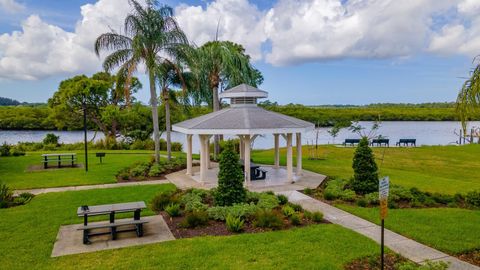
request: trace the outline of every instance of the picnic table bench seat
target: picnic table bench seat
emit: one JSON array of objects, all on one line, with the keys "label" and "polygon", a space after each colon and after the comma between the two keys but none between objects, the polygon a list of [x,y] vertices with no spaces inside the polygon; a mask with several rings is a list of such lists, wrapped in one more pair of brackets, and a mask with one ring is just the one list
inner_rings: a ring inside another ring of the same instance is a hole
[{"label": "picnic table bench seat", "polygon": [[399,140],[396,144],[397,146],[401,146],[403,143],[403,146],[409,146],[407,145],[416,146],[416,139],[399,139]]},{"label": "picnic table bench seat", "polygon": [[345,139],[343,143],[344,146],[351,145],[349,146],[354,146],[354,145],[359,143],[360,141],[360,139]]},{"label": "picnic table bench seat", "polygon": [[[138,237],[143,237],[143,224],[148,223],[148,221],[144,220],[120,220],[122,221],[117,221],[113,223],[98,223],[94,224],[84,225],[76,229],[84,231],[83,243],[88,245],[89,241],[89,237],[101,235],[110,234],[112,240],[117,240],[117,233],[131,231],[135,231]],[[110,228],[110,232],[90,233],[90,230],[97,229],[101,229],[104,228]],[[135,227],[134,229],[118,230],[116,229],[119,227],[129,226],[130,225],[134,225]]]},{"label": "picnic table bench seat", "polygon": [[389,145],[389,139],[383,138],[378,138],[376,139],[372,139],[372,141],[370,143],[371,146],[383,146],[383,145],[388,147]]}]

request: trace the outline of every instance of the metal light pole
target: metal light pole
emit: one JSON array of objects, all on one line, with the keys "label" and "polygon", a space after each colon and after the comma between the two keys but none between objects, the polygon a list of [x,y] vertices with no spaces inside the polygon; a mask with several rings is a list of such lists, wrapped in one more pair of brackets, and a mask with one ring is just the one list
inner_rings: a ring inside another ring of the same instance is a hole
[{"label": "metal light pole", "polygon": [[84,134],[84,144],[85,162],[85,171],[88,172],[88,156],[87,137],[87,121],[86,112],[87,108],[86,107],[86,103],[85,96],[83,96],[83,100],[82,104],[83,110],[83,116]]}]

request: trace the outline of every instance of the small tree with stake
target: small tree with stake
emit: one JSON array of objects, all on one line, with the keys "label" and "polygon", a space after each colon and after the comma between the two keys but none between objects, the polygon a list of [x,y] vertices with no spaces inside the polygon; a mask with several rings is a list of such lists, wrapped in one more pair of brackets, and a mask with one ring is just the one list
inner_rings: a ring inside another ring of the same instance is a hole
[{"label": "small tree with stake", "polygon": [[369,146],[368,139],[365,137],[363,137],[357,147],[354,156],[353,160],[353,164],[354,176],[351,183],[352,189],[358,194],[365,194],[377,191],[378,189],[378,169],[372,151]]},{"label": "small tree with stake", "polygon": [[243,186],[243,181],[244,177],[243,172],[239,164],[239,156],[234,150],[233,142],[229,141],[225,144],[225,148],[220,155],[218,179],[218,187],[214,195],[216,205],[222,206],[245,202],[246,196],[246,190]]}]

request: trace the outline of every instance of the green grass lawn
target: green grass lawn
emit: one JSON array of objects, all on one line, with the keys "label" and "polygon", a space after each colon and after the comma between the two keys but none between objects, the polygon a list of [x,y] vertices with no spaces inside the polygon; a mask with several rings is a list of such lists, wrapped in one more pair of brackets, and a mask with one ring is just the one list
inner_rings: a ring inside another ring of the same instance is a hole
[{"label": "green grass lawn", "polygon": [[[0,157],[0,181],[5,183],[13,189],[22,189],[52,187],[101,184],[116,182],[115,174],[122,168],[139,161],[149,161],[153,154],[153,151],[131,150],[133,151],[120,150],[118,151],[98,151],[101,152],[107,152],[106,156],[103,160],[103,164],[100,164],[99,158],[95,156],[95,151],[90,152],[89,157],[89,173],[85,172],[84,168],[73,168],[51,169],[36,171],[28,171],[28,168],[33,165],[41,166],[41,154],[46,152],[29,152],[26,156],[20,157]],[[84,164],[84,155],[82,151],[77,151],[77,163]],[[71,151],[65,151],[70,153]]]},{"label": "green grass lawn", "polygon": [[[344,264],[356,258],[378,254],[378,245],[369,239],[339,226],[329,224],[317,225],[299,229],[257,234],[246,234],[227,237],[200,237],[134,247],[54,258],[50,256],[60,225],[82,223],[81,219],[76,216],[76,208],[80,205],[88,205],[114,203],[143,200],[147,202],[157,193],[173,189],[174,185],[165,185],[141,186],[43,194],[36,197],[27,205],[6,209],[0,209],[0,248],[1,252],[0,263],[2,269],[141,269],[149,268],[162,269],[312,269],[342,269]],[[143,215],[152,215],[151,211],[147,210]]]},{"label": "green grass lawn", "polygon": [[[390,229],[398,233],[435,248],[451,254],[455,254],[480,248],[480,235],[478,228],[480,221],[480,211],[452,208],[430,208],[426,209],[389,209],[389,213],[385,223],[386,228]],[[335,205],[344,210],[375,223],[380,224],[379,212],[379,208],[364,208],[348,205]]]},{"label": "green grass lawn", "polygon": [[[374,148],[377,163],[382,176],[388,175],[392,184],[396,184],[408,187],[416,187],[422,190],[447,194],[452,194],[458,192],[463,193],[480,188],[480,164],[479,160],[480,144],[461,146],[426,146],[414,148]],[[303,168],[330,176],[340,177],[348,179],[354,174],[351,167],[353,155],[355,149],[350,147],[319,146],[320,156],[326,158],[322,160],[308,160],[308,147],[303,147]],[[254,151],[252,156],[255,162],[267,164],[273,164],[273,150]],[[285,164],[286,149],[281,149],[281,163]]]}]

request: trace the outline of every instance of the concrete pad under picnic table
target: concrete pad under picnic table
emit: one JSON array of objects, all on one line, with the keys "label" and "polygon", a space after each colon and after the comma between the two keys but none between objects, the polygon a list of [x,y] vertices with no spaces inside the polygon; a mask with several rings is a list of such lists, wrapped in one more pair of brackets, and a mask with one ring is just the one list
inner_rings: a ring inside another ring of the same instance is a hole
[{"label": "concrete pad under picnic table", "polygon": [[[133,246],[154,243],[175,240],[175,238],[169,229],[168,226],[161,215],[154,215],[156,216],[143,217],[141,219],[149,222],[143,225],[144,231],[144,235],[141,237],[137,237],[135,232],[127,232],[117,233],[117,240],[111,240],[110,235],[95,236],[90,238],[91,244],[87,245],[83,245],[83,231],[77,229],[83,226],[83,224],[78,224],[61,226],[58,233],[56,241],[53,248],[51,256],[56,257],[67,255],[82,253]],[[101,222],[92,222],[88,224],[108,223],[108,221],[103,221]],[[108,229],[100,229],[93,231],[95,232],[108,231]],[[120,219],[117,221],[129,220],[131,219]],[[123,228],[120,228],[120,230],[128,228],[128,225]]]}]

